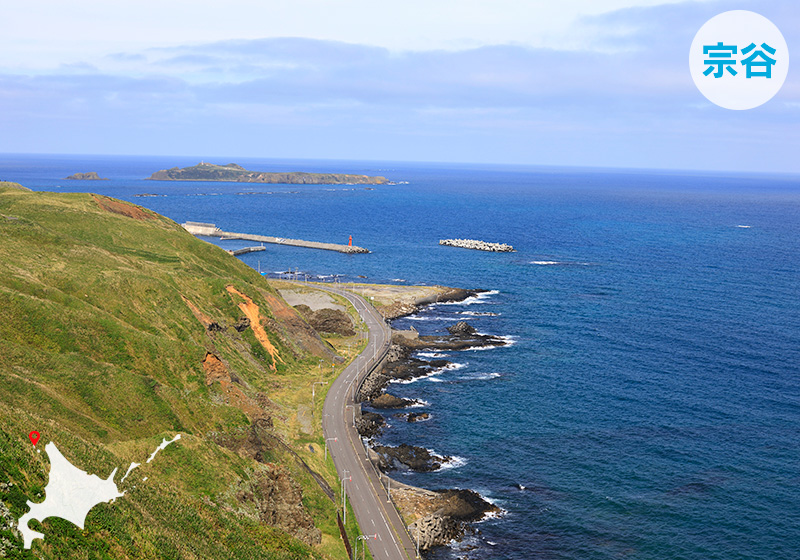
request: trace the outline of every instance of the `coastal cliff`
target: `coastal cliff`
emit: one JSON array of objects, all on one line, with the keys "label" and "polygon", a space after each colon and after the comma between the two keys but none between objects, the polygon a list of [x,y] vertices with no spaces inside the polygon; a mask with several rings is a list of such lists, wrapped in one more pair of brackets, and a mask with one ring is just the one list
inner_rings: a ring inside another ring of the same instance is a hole
[{"label": "coastal cliff", "polygon": [[348,174],[295,172],[268,172],[250,171],[237,164],[218,165],[202,162],[194,166],[183,168],[174,168],[157,171],[150,176],[147,180],[172,181],[211,181],[278,184],[385,184],[389,182],[386,177]]}]

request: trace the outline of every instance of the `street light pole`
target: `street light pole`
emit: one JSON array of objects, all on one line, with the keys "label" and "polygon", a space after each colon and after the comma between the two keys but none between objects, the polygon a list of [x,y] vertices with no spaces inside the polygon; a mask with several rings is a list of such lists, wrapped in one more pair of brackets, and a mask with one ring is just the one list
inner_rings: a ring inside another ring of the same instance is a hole
[{"label": "street light pole", "polygon": [[357,560],[357,553],[358,541],[363,541],[362,544],[362,558],[366,557],[365,556],[365,551],[366,541],[369,537],[366,535],[359,535],[356,539],[356,544],[354,558]]},{"label": "street light pole", "polygon": [[315,388],[316,384],[320,384],[323,385],[328,383],[329,382],[318,381],[312,383],[312,408],[311,413],[313,418],[314,414],[315,404]]},{"label": "street light pole", "polygon": [[338,441],[338,437],[334,437],[332,438],[326,438],[325,441],[325,453],[324,458],[326,461],[327,457],[328,445],[328,441],[332,440],[334,441]]},{"label": "street light pole", "polygon": [[[351,481],[353,477],[347,476],[347,478],[343,477],[341,481],[342,485],[342,497],[343,519],[343,524],[346,524],[346,481],[350,480]],[[344,470],[343,473],[349,473],[349,470]]]}]

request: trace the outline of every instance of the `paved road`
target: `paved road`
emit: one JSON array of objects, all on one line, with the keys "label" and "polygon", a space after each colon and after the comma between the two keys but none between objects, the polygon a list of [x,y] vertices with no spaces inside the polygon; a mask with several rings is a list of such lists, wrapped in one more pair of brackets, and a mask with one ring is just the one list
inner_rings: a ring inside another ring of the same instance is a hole
[{"label": "paved road", "polygon": [[369,339],[365,350],[338,376],[329,389],[323,408],[323,432],[340,478],[345,481],[346,493],[350,501],[362,532],[370,537],[366,541],[374,560],[407,560],[416,558],[416,550],[395,507],[389,500],[385,485],[387,478],[381,476],[368,459],[361,439],[354,427],[354,416],[357,406],[354,401],[354,390],[360,380],[381,361],[389,347],[391,339],[390,329],[377,311],[360,296],[338,289],[315,286],[338,294],[348,299],[364,320],[369,330]]}]

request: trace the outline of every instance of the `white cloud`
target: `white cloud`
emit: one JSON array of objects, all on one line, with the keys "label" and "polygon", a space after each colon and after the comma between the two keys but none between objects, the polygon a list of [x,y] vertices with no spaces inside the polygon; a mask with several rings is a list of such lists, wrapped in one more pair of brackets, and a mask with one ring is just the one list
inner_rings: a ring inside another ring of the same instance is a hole
[{"label": "white cloud", "polygon": [[6,2],[3,8],[3,32],[0,36],[0,66],[11,70],[52,68],[62,63],[70,63],[122,51],[140,51],[149,47],[204,43],[228,40],[285,37],[312,38],[384,47],[397,51],[442,49],[451,50],[496,44],[517,44],[536,47],[573,48],[584,44],[584,37],[571,31],[573,23],[581,17],[592,16],[627,7],[669,4],[670,0],[408,0],[401,1],[373,0],[229,0],[223,3],[216,0],[39,0],[35,2]]},{"label": "white cloud", "polygon": [[[580,16],[570,28],[593,48],[578,50],[536,47],[519,39],[518,26],[487,18],[481,31],[497,43],[482,45],[484,38],[473,35],[470,48],[421,50],[392,50],[387,44],[444,17],[438,10],[410,31],[400,17],[382,26],[387,46],[358,44],[360,35],[338,25],[345,12],[329,19],[326,27],[346,41],[312,38],[327,12],[322,9],[306,27],[306,37],[264,37],[276,24],[261,14],[262,34],[255,39],[241,38],[255,26],[240,20],[242,34],[235,39],[227,38],[242,2],[218,10],[219,30],[199,40],[206,28],[179,29],[169,40],[188,39],[185,44],[164,42],[160,33],[122,32],[110,50],[96,50],[86,58],[63,55],[50,70],[22,68],[15,72],[0,72],[0,128],[5,131],[0,151],[269,155],[277,157],[360,158],[702,168],[758,169],[800,170],[795,158],[785,154],[800,141],[800,79],[792,71],[779,97],[759,109],[736,115],[704,102],[688,74],[688,49],[694,33],[708,17],[731,7],[732,2],[688,3],[631,8],[594,15],[578,1],[569,4]],[[793,0],[744,0],[735,7],[759,8],[781,27],[790,45],[800,43],[800,20]],[[440,30],[439,45],[452,45],[470,27],[456,25],[460,18],[471,19],[484,2],[462,2],[468,9]],[[174,24],[174,6],[188,7],[181,2],[170,2],[153,29]],[[105,6],[91,23],[110,35],[115,28],[101,25],[112,9]],[[195,17],[208,17],[208,3],[198,2],[197,14],[182,13],[187,28]],[[546,20],[529,35],[543,41]],[[546,10],[543,2],[527,2],[529,8]],[[501,0],[491,5],[523,5],[519,2]],[[329,6],[355,6],[360,3],[328,2]],[[43,61],[53,54],[40,44]],[[439,10],[452,5],[448,0],[437,5]],[[142,1],[146,13],[153,3]]]}]

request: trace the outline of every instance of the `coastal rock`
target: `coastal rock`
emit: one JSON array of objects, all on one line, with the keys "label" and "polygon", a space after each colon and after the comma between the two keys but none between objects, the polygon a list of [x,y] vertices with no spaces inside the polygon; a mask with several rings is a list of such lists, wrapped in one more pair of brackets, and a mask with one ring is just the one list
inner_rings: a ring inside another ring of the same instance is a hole
[{"label": "coastal rock", "polygon": [[414,403],[411,400],[397,397],[388,393],[384,393],[370,402],[371,406],[380,409],[395,409],[407,407]]},{"label": "coastal rock", "polygon": [[439,514],[433,514],[418,520],[411,524],[408,528],[413,541],[418,543],[420,550],[427,551],[436,546],[443,546],[462,536],[464,532],[463,528],[453,519]]},{"label": "coastal rock", "polygon": [[108,180],[107,178],[103,178],[99,176],[97,172],[87,172],[85,173],[76,173],[65,178],[67,180]]},{"label": "coastal rock", "polygon": [[387,362],[396,362],[408,356],[408,350],[399,345],[395,344],[391,344],[386,356]]},{"label": "coastal rock", "polygon": [[490,503],[478,494],[470,490],[452,489],[432,492],[404,485],[393,492],[393,497],[403,511],[421,517],[408,527],[415,542],[419,536],[420,549],[427,550],[436,546],[443,546],[462,537],[468,529],[467,523],[479,521],[488,513],[496,513],[500,511],[498,507]]},{"label": "coastal rock", "polygon": [[386,362],[382,368],[371,373],[362,384],[357,395],[359,402],[371,401],[377,398],[393,380],[407,380],[428,375],[435,369],[446,367],[452,363],[446,360],[422,360],[412,356],[414,350],[444,351],[453,351],[471,348],[504,346],[508,342],[497,336],[479,334],[467,322],[461,322],[451,326],[458,334],[450,334],[446,336],[426,336],[411,338],[395,334],[392,339],[393,343],[388,352]]},{"label": "coastal rock", "polygon": [[392,340],[398,344],[403,346],[410,351],[417,350],[422,350],[438,352],[458,351],[472,348],[493,347],[505,346],[509,342],[501,337],[492,335],[482,334],[475,332],[471,334],[462,333],[464,334],[439,336],[421,336],[416,339],[405,339],[397,338]]},{"label": "coastal rock", "polygon": [[471,336],[477,333],[477,330],[465,321],[460,321],[446,329],[451,334],[455,336]]},{"label": "coastal rock", "polygon": [[362,383],[358,391],[356,398],[357,402],[366,402],[378,397],[388,385],[391,379],[385,375],[379,370],[376,369],[370,374],[366,378]]},{"label": "coastal rock", "polygon": [[445,503],[440,511],[442,514],[463,522],[472,522],[482,520],[488,513],[499,513],[501,510],[496,505],[492,504],[485,499],[478,493],[468,489],[449,489],[438,491]]},{"label": "coastal rock", "polygon": [[423,472],[431,472],[440,469],[443,462],[449,462],[452,458],[448,456],[442,457],[434,455],[427,449],[406,444],[402,444],[396,447],[375,445],[373,449],[379,456],[378,466],[384,472],[396,469],[398,463],[403,465],[414,471]]},{"label": "coastal rock", "polygon": [[386,364],[382,373],[391,380],[401,380],[405,381],[430,374],[433,369],[445,367],[452,362],[445,360],[435,360],[427,361],[416,358],[409,357],[404,360],[400,360],[395,362],[390,362]]},{"label": "coastal rock", "polygon": [[430,414],[426,412],[421,412],[419,413],[413,412],[408,414],[407,421],[411,423],[423,421],[430,419]]},{"label": "coastal rock", "polygon": [[402,290],[411,290],[413,287],[394,287],[401,291],[391,298],[379,293],[376,297],[382,304],[378,311],[387,319],[394,319],[418,312],[421,307],[429,304],[438,303],[462,301],[485,290],[471,290],[441,286],[426,287],[426,293],[422,294],[415,292],[403,294]]},{"label": "coastal rock", "polygon": [[372,412],[363,412],[356,420],[356,428],[361,437],[371,438],[379,434],[384,426],[386,425],[386,421],[382,415]]}]

